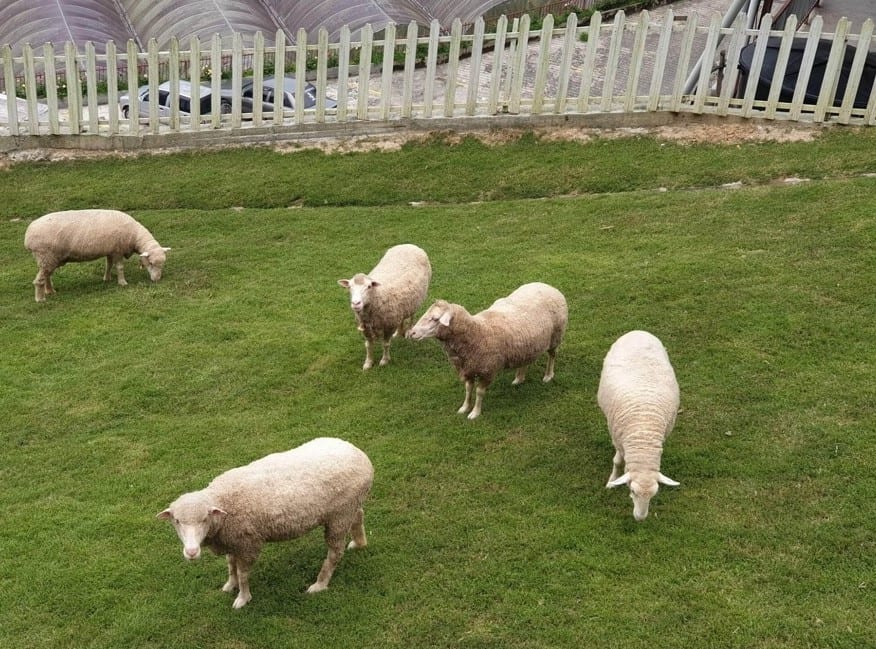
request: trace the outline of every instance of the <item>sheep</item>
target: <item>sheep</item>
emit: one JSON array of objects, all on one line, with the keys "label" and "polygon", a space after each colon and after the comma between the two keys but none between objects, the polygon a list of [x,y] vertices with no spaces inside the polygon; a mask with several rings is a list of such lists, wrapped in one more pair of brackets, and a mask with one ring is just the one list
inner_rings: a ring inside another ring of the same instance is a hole
[{"label": "sheep", "polygon": [[391,339],[395,335],[403,335],[406,321],[411,323],[416,312],[422,304],[427,294],[432,272],[429,259],[425,251],[413,244],[401,244],[388,249],[378,263],[368,275],[359,273],[348,279],[339,279],[337,284],[349,290],[351,308],[365,340],[366,355],[363,370],[373,367],[372,345],[379,337],[382,341],[383,351],[379,366],[389,364]]},{"label": "sheep", "polygon": [[612,470],[606,488],[628,485],[634,505],[633,515],[637,522],[647,518],[650,501],[657,492],[660,484],[674,487],[680,484],[660,473],[660,466],[664,440],[673,428],[680,402],[679,387],[666,350],[658,338],[646,331],[630,331],[616,340],[604,359],[597,396],[598,403],[605,416],[615,451]]},{"label": "sheep", "polygon": [[69,262],[84,262],[106,257],[105,282],[110,280],[111,269],[115,266],[118,284],[123,287],[127,285],[124,275],[124,260],[136,252],[139,256],[140,265],[147,270],[151,280],[156,283],[160,278],[169,248],[161,246],[147,229],[128,214],[117,210],[97,209],[86,209],[53,212],[40,217],[31,222],[25,233],[24,245],[33,255],[38,266],[38,272],[33,282],[36,302],[44,302],[46,294],[55,293],[51,275],[57,268]]},{"label": "sheep", "polygon": [[528,366],[545,352],[549,355],[543,381],[548,383],[554,376],[556,350],[563,338],[568,323],[568,310],[565,298],[559,290],[547,284],[537,282],[522,285],[506,297],[498,299],[487,309],[472,316],[463,306],[442,300],[436,301],[407,333],[407,337],[417,341],[434,336],[441,344],[465,386],[465,399],[457,413],[464,414],[469,412],[472,388],[477,383],[475,403],[467,418],[473,420],[481,414],[484,393],[501,369],[516,368],[513,385],[524,382]]},{"label": "sheep", "polygon": [[228,581],[221,587],[224,592],[239,591],[232,608],[241,608],[251,600],[249,574],[264,543],[296,538],[317,527],[323,526],[328,553],[315,582],[307,589],[307,593],[315,593],[326,589],[334,571],[345,550],[344,543],[347,533],[353,537],[346,549],[361,548],[367,546],[363,506],[372,485],[373,467],[367,455],[352,444],[338,438],[318,438],[287,451],[268,455],[247,465],[229,470],[212,480],[206,488],[182,495],[156,517],[170,521],[183,545],[183,555],[186,560],[198,559],[203,544],[215,553],[227,555]]}]

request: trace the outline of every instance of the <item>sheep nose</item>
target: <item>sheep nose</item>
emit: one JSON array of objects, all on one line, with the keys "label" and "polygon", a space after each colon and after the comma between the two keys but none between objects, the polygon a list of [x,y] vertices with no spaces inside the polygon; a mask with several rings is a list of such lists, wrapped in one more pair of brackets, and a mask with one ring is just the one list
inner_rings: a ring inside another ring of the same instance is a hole
[{"label": "sheep nose", "polygon": [[189,560],[198,558],[200,554],[200,547],[190,548],[186,547],[188,548],[184,548],[184,554],[185,558]]}]

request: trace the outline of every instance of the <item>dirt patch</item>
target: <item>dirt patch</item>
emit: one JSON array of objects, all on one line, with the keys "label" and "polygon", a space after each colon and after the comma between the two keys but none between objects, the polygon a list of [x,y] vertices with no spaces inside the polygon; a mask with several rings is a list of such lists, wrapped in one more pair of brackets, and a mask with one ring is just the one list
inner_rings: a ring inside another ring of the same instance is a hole
[{"label": "dirt patch", "polygon": [[[228,145],[214,150],[239,146],[269,146],[280,154],[316,149],[328,154],[376,151],[390,152],[399,150],[407,143],[423,143],[437,139],[451,146],[467,138],[474,138],[489,146],[499,146],[516,140],[527,134],[549,141],[569,141],[585,143],[598,139],[615,139],[629,137],[650,137],[682,144],[709,144],[728,145],[757,142],[810,142],[817,138],[824,129],[796,125],[737,123],[697,124],[631,128],[554,128],[473,130],[467,131],[406,132],[401,134],[310,138],[267,145]],[[48,162],[112,157],[121,159],[147,155],[161,155],[176,152],[180,149],[168,148],[136,152],[99,151],[74,149],[35,149],[0,154],[0,170],[7,169],[13,164],[31,162]]]},{"label": "dirt patch", "polygon": [[278,144],[273,147],[278,152],[285,153],[308,149],[319,149],[326,153],[343,153],[367,151],[394,151],[409,143],[420,143],[438,139],[451,146],[460,143],[463,139],[474,138],[489,146],[500,146],[516,140],[529,133],[548,141],[569,141],[585,143],[598,139],[615,139],[629,137],[650,137],[685,144],[700,144],[707,143],[725,145],[754,142],[810,142],[817,138],[822,129],[796,126],[770,125],[754,125],[747,123],[739,124],[664,126],[653,128],[620,128],[614,129],[568,128],[507,129],[484,131],[465,131],[418,133],[387,136],[363,136],[340,138],[325,138]]}]

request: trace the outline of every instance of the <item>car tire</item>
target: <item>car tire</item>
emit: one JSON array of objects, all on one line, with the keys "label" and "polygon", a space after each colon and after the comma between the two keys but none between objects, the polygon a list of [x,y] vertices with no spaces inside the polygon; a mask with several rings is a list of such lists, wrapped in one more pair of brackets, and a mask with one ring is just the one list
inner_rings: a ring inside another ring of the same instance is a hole
[{"label": "car tire", "polygon": [[123,106],[122,109],[122,113],[124,118],[127,119],[129,118],[129,107],[127,106]]},{"label": "car tire", "polygon": [[230,102],[222,100],[220,104],[220,114],[230,114],[232,111],[232,106]]}]

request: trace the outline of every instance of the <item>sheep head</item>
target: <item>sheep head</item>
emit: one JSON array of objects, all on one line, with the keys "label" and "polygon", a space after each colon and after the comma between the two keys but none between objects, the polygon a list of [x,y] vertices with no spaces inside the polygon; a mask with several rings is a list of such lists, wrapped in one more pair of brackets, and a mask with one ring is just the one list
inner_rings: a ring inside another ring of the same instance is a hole
[{"label": "sheep head", "polygon": [[636,521],[643,521],[648,515],[650,501],[657,492],[660,484],[671,486],[679,486],[679,483],[658,472],[641,474],[633,478],[629,472],[607,483],[607,487],[611,488],[627,484],[630,488],[630,496],[634,504],[633,516]]},{"label": "sheep head", "polygon": [[166,254],[172,248],[159,246],[143,252],[139,254],[139,260],[140,266],[146,270],[150,277],[151,281],[156,282],[160,280],[162,272],[163,266],[166,260]]},{"label": "sheep head", "polygon": [[170,521],[183,545],[183,554],[185,559],[190,560],[198,559],[201,552],[201,545],[204,540],[226,516],[226,512],[220,508],[212,504],[210,498],[202,492],[193,492],[180,497],[165,510],[157,514],[157,518]]},{"label": "sheep head", "polygon": [[381,285],[379,283],[363,273],[359,273],[348,279],[339,279],[337,284],[349,290],[351,309],[356,313],[360,313],[366,308],[370,301],[371,290]]},{"label": "sheep head", "polygon": [[421,340],[432,337],[436,337],[442,327],[449,327],[453,319],[453,312],[452,305],[443,300],[439,300],[434,303],[414,325],[406,332],[406,338],[414,340]]}]

